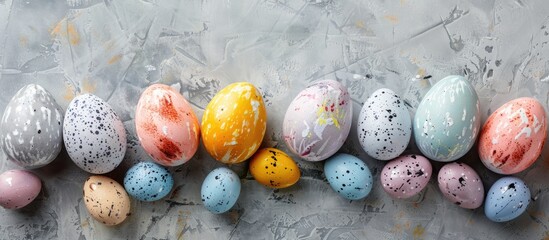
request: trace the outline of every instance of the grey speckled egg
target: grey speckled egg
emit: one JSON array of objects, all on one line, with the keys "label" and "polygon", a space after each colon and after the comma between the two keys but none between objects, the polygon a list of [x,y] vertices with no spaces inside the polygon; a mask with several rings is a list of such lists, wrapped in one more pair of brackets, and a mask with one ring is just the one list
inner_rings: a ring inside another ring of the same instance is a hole
[{"label": "grey speckled egg", "polygon": [[72,100],[69,105],[66,112],[64,122],[63,137],[66,149],[71,159],[82,169],[88,172],[96,174],[103,174],[113,170],[122,162],[126,149],[126,135],[124,125],[109,104],[98,97],[90,94],[85,94],[77,97]]},{"label": "grey speckled egg", "polygon": [[412,121],[409,113],[404,103],[398,95],[390,89],[383,88],[372,93],[363,106],[359,114],[357,127],[359,142],[368,155],[379,160],[389,160],[398,157],[407,147],[411,137],[411,127]]},{"label": "grey speckled egg", "polygon": [[35,84],[31,84],[24,87],[17,92],[6,106],[0,125],[0,141],[3,150],[10,160],[14,162],[20,166],[28,169],[41,167],[53,161],[62,149],[62,138],[63,116],[62,110],[50,93],[41,86]]}]

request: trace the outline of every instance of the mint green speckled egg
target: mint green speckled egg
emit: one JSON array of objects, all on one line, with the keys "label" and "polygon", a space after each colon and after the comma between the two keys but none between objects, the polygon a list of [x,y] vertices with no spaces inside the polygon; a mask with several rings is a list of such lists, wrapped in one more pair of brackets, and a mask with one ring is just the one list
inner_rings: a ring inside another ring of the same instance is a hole
[{"label": "mint green speckled egg", "polygon": [[478,97],[474,88],[463,76],[447,76],[434,85],[425,96],[419,105],[415,114],[413,127],[415,140],[418,147],[423,154],[430,159],[442,162],[450,162],[458,159],[467,153],[475,143],[480,127],[480,110]]}]

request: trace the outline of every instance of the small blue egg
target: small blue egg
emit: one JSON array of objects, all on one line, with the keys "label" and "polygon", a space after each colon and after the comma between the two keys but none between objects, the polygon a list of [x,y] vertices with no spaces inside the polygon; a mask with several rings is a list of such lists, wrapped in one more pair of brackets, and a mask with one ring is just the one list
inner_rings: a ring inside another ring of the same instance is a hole
[{"label": "small blue egg", "polygon": [[358,200],[367,196],[370,192],[372,188],[373,182],[372,174],[367,166],[363,161],[352,155],[339,153],[335,155],[326,161],[324,168],[325,175],[331,187],[343,197],[352,200]]},{"label": "small blue egg", "polygon": [[518,217],[525,211],[529,204],[531,195],[528,187],[521,179],[514,177],[503,177],[494,183],[490,189],[486,198],[485,205],[485,215],[491,220],[495,222],[503,222],[512,220]]},{"label": "small blue egg", "polygon": [[226,212],[234,206],[240,194],[241,186],[240,180],[236,173],[227,168],[221,167],[216,169],[215,169],[207,175],[202,185],[201,192],[202,200],[206,209],[213,213],[218,214]]},{"label": "small blue egg", "polygon": [[124,186],[128,194],[141,201],[145,201],[149,202],[158,200],[169,194],[173,186],[174,182],[173,177],[167,169],[155,163],[149,162],[140,162],[129,169],[126,174],[124,180]]}]

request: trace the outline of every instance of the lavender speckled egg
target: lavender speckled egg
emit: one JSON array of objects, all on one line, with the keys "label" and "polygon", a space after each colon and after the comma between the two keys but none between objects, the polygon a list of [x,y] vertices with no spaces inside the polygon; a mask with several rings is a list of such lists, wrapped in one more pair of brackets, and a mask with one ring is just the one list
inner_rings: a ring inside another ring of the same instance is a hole
[{"label": "lavender speckled egg", "polygon": [[390,89],[382,88],[372,93],[363,106],[358,117],[357,131],[360,144],[369,156],[379,160],[389,160],[398,157],[406,148],[410,140],[411,134],[411,117],[404,103],[398,95]]},{"label": "lavender speckled egg", "polygon": [[486,216],[491,220],[497,222],[503,222],[513,220],[525,212],[530,202],[531,196],[530,191],[526,184],[521,179],[514,177],[503,177],[495,182],[490,189],[486,197],[485,205],[484,207]]},{"label": "lavender speckled egg", "polygon": [[416,144],[424,156],[432,160],[443,162],[448,162],[456,160],[465,155],[471,148],[474,144],[478,135],[480,128],[480,104],[474,87],[462,76],[447,76],[435,84],[427,93],[422,100],[418,107],[414,117],[413,130]]},{"label": "lavender speckled egg", "polygon": [[63,137],[66,149],[70,157],[77,166],[86,171],[95,174],[103,174],[113,170],[122,162],[126,149],[126,132],[123,124],[110,105],[95,95],[89,94],[84,94],[74,98],[69,104],[65,115],[64,122]]},{"label": "lavender speckled egg", "polygon": [[381,171],[381,183],[383,188],[391,197],[401,199],[409,198],[419,193],[427,186],[432,174],[432,167],[428,159],[422,156],[413,154],[411,155],[403,155],[387,163]]},{"label": "lavender speckled egg", "polygon": [[463,163],[450,163],[443,166],[440,170],[438,176],[438,186],[443,195],[450,201],[463,208],[470,209],[475,209],[481,206],[484,200],[484,188],[481,180],[477,173],[469,166]]},{"label": "lavender speckled egg", "polygon": [[155,163],[149,162],[140,162],[129,169],[126,174],[124,180],[124,186],[129,195],[141,201],[148,201],[146,202],[156,201],[163,198],[169,194],[173,186],[174,182],[172,175],[167,169]]},{"label": "lavender speckled egg", "polygon": [[292,152],[305,160],[312,161],[321,161],[326,159],[338,151],[345,141],[350,131],[352,120],[352,103],[348,92],[345,86],[338,82],[333,80],[323,80],[314,82],[298,94],[296,98],[291,102],[288,108],[283,121],[283,134],[286,144]]},{"label": "lavender speckled egg", "polygon": [[30,203],[37,197],[41,190],[42,185],[40,179],[34,174],[30,172],[22,170],[10,170],[5,172],[0,175],[0,206],[1,206],[7,209],[18,209],[26,206]]},{"label": "lavender speckled egg", "polygon": [[0,142],[3,150],[9,159],[22,167],[29,169],[41,167],[53,161],[62,149],[62,142],[63,112],[61,108],[50,93],[41,86],[34,84],[29,84],[21,89],[15,94],[7,105],[0,124]]},{"label": "lavender speckled egg", "polygon": [[343,197],[350,200],[358,200],[366,197],[371,191],[373,183],[372,175],[366,164],[360,159],[354,156],[348,154],[338,153],[327,160],[324,166],[324,173],[329,183],[333,190]]},{"label": "lavender speckled egg", "polygon": [[228,168],[221,167],[214,170],[208,174],[203,183],[201,189],[201,195],[204,206],[210,212],[217,214],[223,213],[231,209],[237,201],[240,194],[241,184],[238,175]]}]

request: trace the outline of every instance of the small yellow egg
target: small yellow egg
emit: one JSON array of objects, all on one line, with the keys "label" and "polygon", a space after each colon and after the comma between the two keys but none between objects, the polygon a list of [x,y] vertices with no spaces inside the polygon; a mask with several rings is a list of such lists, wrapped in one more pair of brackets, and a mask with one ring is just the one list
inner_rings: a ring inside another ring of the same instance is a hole
[{"label": "small yellow egg", "polygon": [[265,148],[257,151],[250,161],[249,169],[251,174],[260,184],[273,188],[284,188],[289,187],[296,183],[299,179],[301,174],[298,166],[293,159],[283,152],[274,148]]},{"label": "small yellow egg", "polygon": [[266,121],[267,117],[264,102],[260,92],[251,83],[243,82],[238,82],[229,85],[217,93],[206,107],[202,119],[201,128],[202,140],[206,149],[211,156],[218,161],[229,164],[242,162],[251,157],[257,150],[260,146],[266,130]]}]

